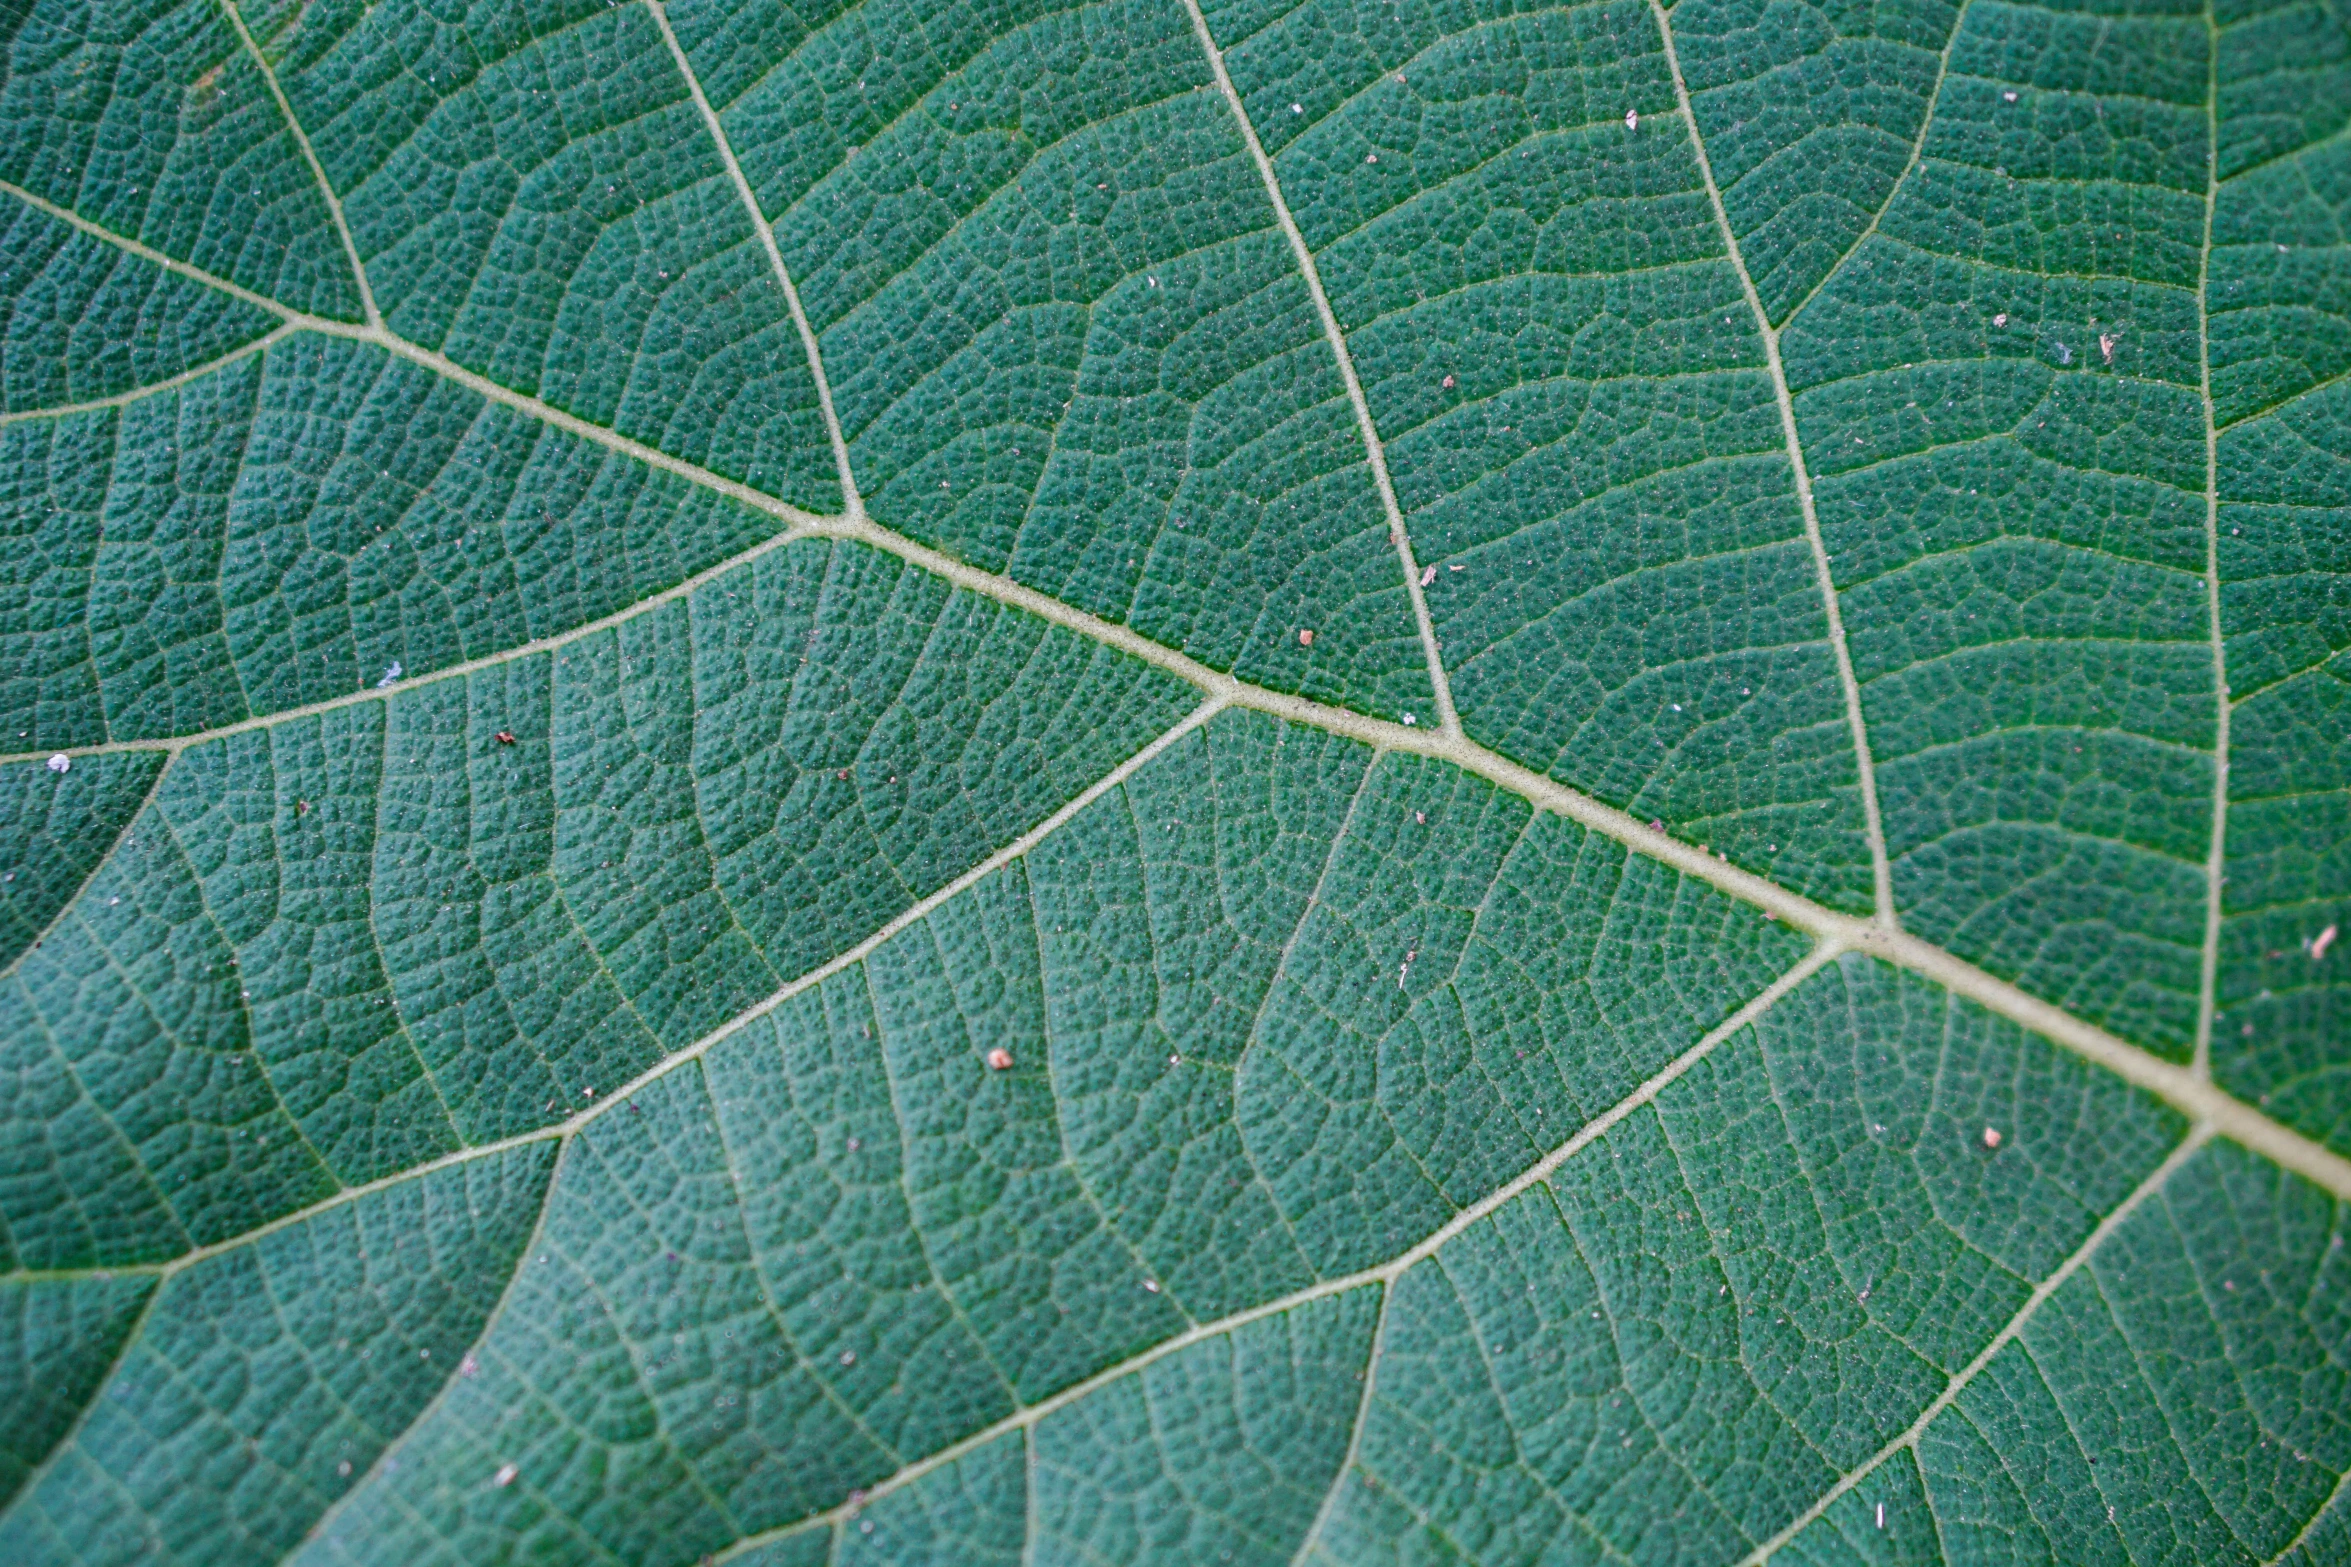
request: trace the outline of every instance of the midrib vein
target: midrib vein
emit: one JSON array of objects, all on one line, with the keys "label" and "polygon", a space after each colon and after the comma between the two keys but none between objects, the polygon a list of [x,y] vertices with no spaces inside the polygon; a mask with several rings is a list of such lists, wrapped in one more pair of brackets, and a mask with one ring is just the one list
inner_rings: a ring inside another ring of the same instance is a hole
[{"label": "midrib vein", "polygon": [[1721,238],[1764,347],[1768,371],[1780,416],[1786,449],[1844,701],[1863,810],[1865,836],[1870,850],[1877,918],[1891,929],[1897,922],[1873,765],[1859,691],[1842,622],[1839,599],[1817,514],[1812,487],[1780,353],[1779,334],[1771,322],[1747,266],[1713,172],[1682,71],[1669,18],[1659,0],[1648,0],[1692,150]]},{"label": "midrib vein", "polygon": [[[2338,1197],[2351,1201],[2351,1161],[2215,1088],[2208,1079],[2145,1051],[1885,921],[1842,914],[1700,850],[1456,733],[1393,723],[1243,681],[1082,609],[929,548],[862,517],[820,517],[507,387],[389,332],[300,313],[129,240],[3,181],[0,189],[102,240],[266,309],[294,327],[377,345],[500,404],[775,517],[788,525],[778,536],[597,622],[380,690],[370,689],[180,737],[61,748],[67,756],[139,749],[177,751],[230,733],[374,700],[555,648],[618,625],[686,594],[733,567],[799,539],[844,538],[892,555],[944,580],[1116,649],[1185,680],[1213,699],[1380,747],[1444,760],[1780,919],[1818,939],[1831,939],[1915,972],[2095,1062]],[[36,760],[53,752],[0,754],[0,764]],[[1873,853],[1882,860],[1883,842],[1873,834]]]},{"label": "midrib vein", "polygon": [[1318,265],[1289,207],[1271,161],[1229,76],[1223,56],[1197,0],[1182,0],[1217,85],[1251,157],[1314,306],[1354,414],[1414,614],[1441,731],[1451,737],[1463,734],[1421,580],[1421,573],[1393,486],[1379,435],[1354,366],[1351,353],[1320,278]]}]

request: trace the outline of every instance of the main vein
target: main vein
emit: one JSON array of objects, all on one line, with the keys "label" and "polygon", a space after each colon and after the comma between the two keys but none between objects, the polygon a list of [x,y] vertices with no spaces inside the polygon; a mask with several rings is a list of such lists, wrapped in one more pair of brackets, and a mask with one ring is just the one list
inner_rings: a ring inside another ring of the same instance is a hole
[{"label": "main vein", "polygon": [[[848,539],[890,554],[949,582],[1119,650],[1192,683],[1208,697],[1370,744],[1442,759],[1821,938],[1835,939],[1920,974],[2082,1055],[2338,1196],[2351,1200],[2351,1160],[2214,1088],[2208,1079],[2145,1051],[1879,918],[1847,916],[1669,835],[1454,732],[1400,725],[1243,681],[1094,614],[931,549],[862,517],[821,517],[507,387],[382,328],[356,326],[299,312],[152,249],[2,181],[1,190],[95,237],[267,310],[292,327],[373,344],[515,410],[775,517],[788,525],[778,536],[639,603],[579,628],[381,689],[369,689],[206,731],[168,738],[63,749],[69,755],[136,749],[173,750],[289,718],[386,698],[413,687],[464,675],[595,634],[690,592],[730,567],[800,539]],[[1860,753],[1862,782],[1883,895],[1883,848],[1865,747]],[[1848,683],[1848,716],[1859,738],[1858,696]],[[1835,595],[1823,578],[1832,629],[1837,626]],[[0,754],[0,766],[51,753]],[[1810,517],[1809,491],[1799,466],[1799,491]]]},{"label": "main vein", "polygon": [[1877,918],[1891,929],[1897,922],[1873,765],[1858,685],[1848,648],[1835,581],[1817,515],[1811,482],[1781,356],[1778,336],[1753,281],[1715,179],[1679,61],[1670,21],[1659,0],[1649,0],[1688,137],[1721,237],[1760,336],[1783,430],[1784,440],[1844,700],[1870,854]]}]

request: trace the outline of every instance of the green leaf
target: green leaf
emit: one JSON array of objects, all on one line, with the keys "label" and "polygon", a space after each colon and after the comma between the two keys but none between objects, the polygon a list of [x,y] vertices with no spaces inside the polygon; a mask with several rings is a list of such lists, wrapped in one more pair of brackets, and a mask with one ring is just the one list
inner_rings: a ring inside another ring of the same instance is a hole
[{"label": "green leaf", "polygon": [[2339,1562],[2351,1552],[2351,453],[2351,17],[2319,0],[2147,4],[1098,0],[1068,6],[755,0],[23,0],[0,24],[0,1046],[0,1559],[12,1563],[1483,1563]]}]

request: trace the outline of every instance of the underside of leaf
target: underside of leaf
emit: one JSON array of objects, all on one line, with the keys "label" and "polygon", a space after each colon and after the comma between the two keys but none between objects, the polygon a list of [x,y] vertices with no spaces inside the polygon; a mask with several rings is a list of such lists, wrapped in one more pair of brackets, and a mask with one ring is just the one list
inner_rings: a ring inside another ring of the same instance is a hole
[{"label": "underside of leaf", "polygon": [[2351,347],[2351,17],[2330,0],[2169,3],[1307,0],[458,0],[27,0],[0,12],[0,853],[0,1559],[10,1563],[1467,1564],[2351,1561]]}]

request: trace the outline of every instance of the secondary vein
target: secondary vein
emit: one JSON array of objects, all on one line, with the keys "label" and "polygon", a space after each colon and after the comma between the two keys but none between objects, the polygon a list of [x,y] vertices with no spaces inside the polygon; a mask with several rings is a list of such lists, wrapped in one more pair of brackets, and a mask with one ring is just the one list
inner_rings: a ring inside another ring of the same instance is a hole
[{"label": "secondary vein", "polygon": [[734,152],[726,132],[671,25],[662,0],[644,1],[674,60],[778,282],[805,353],[833,454],[847,515],[860,517],[866,514],[853,474],[848,450],[823,363],[819,343],[768,221]]},{"label": "secondary vein", "polygon": [[2204,1145],[2214,1129],[2200,1122],[2130,1194],[2098,1224],[2071,1254],[2030,1293],[2023,1305],[1968,1364],[1952,1376],[1907,1429],[1835,1484],[1740,1563],[1740,1567],[1761,1567],[1837,1501],[1898,1452],[1914,1446],[1933,1422],[1996,1356],[2022,1332],[2038,1309],[2078,1271],[2146,1199],[2160,1191],[2172,1174]]},{"label": "secondary vein", "polygon": [[1679,61],[1669,19],[1659,0],[1649,0],[1693,153],[1728,257],[1752,312],[1763,347],[1784,434],[1784,441],[1839,677],[1856,765],[1866,835],[1871,857],[1877,918],[1890,929],[1898,924],[1868,736],[1858,686],[1847,643],[1836,586],[1817,515],[1810,478],[1780,352],[1779,339],[1749,272],[1710,164]]},{"label": "secondary vein", "polygon": [[[388,692],[371,689],[189,735],[64,749],[68,756],[145,749],[173,750],[277,721],[368,701],[560,646],[650,611],[748,560],[802,538],[848,539],[887,552],[940,578],[1078,633],[1185,679],[1215,699],[1366,743],[1442,759],[1821,938],[1828,937],[1925,976],[2101,1065],[2337,1196],[2351,1200],[2351,1160],[2213,1087],[2211,1083],[1878,918],[1857,920],[1709,854],[1456,733],[1400,725],[1242,681],[1131,630],[1002,576],[988,573],[863,518],[816,515],[511,389],[390,332],[307,315],[160,253],[2,181],[2,192],[167,269],[253,303],[295,327],[377,345],[508,407],[766,513],[790,525],[777,536],[637,604],[570,631],[403,682]],[[1861,716],[1816,530],[1812,542],[1847,687],[1848,719],[1858,736]],[[1887,885],[1872,775],[1863,745],[1860,771],[1883,907]],[[1796,440],[1782,380],[1782,409],[1791,448]],[[50,754],[0,755],[0,766]],[[1799,493],[1810,519],[1810,490],[1800,482]],[[1764,329],[1777,377],[1776,340]],[[1761,309],[1741,268],[1752,308]]]},{"label": "secondary vein", "polygon": [[1391,480],[1382,443],[1352,361],[1352,356],[1321,280],[1318,266],[1289,208],[1272,163],[1231,80],[1222,55],[1197,0],[1183,1],[1218,87],[1237,124],[1311,298],[1355,416],[1413,610],[1442,732],[1457,736],[1462,733],[1437,637],[1421,584],[1422,576]]},{"label": "secondary vein", "polygon": [[2217,59],[2220,36],[2209,0],[2203,12],[2208,36],[2207,119],[2207,177],[2196,297],[2205,472],[2205,590],[2212,670],[2214,717],[2211,823],[2205,868],[2206,904],[2192,1064],[2198,1077],[2209,1081],[2222,915],[2229,786],[2230,699],[2220,598],[2218,548],[2217,432],[2212,391],[2209,315],[2209,281],[2217,191]]}]

